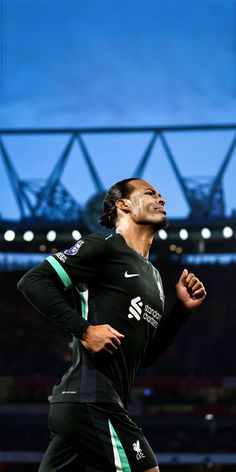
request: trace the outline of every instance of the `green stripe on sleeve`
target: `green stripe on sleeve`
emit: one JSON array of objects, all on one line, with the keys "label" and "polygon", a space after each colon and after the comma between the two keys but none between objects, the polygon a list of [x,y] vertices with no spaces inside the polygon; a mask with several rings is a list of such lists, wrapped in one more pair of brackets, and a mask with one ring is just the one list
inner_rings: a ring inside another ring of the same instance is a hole
[{"label": "green stripe on sleeve", "polygon": [[81,303],[81,308],[82,316],[86,321],[88,318],[88,294],[89,294],[88,290],[82,291],[81,292],[77,286],[76,289],[78,292],[80,297]]},{"label": "green stripe on sleeve", "polygon": [[64,269],[61,265],[53,256],[49,256],[47,259],[47,260],[57,273],[61,280],[65,288],[69,288],[72,286],[72,282],[70,278]]}]

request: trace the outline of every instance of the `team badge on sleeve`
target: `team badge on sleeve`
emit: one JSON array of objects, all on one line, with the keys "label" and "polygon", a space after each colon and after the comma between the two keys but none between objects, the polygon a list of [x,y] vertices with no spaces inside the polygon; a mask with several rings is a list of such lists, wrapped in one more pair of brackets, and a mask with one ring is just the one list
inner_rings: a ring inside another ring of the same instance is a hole
[{"label": "team badge on sleeve", "polygon": [[84,240],[80,239],[76,244],[71,247],[70,248],[65,250],[64,253],[64,254],[72,256],[76,255],[79,250],[84,243]]}]

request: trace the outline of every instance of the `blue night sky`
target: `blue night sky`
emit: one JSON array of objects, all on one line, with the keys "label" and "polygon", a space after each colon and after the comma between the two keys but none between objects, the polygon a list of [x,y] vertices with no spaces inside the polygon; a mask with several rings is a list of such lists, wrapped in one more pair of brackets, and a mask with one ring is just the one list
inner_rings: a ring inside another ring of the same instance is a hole
[{"label": "blue night sky", "polygon": [[[109,126],[156,125],[205,123],[234,123],[236,106],[236,2],[232,0],[65,0],[1,0],[2,9],[1,28],[1,65],[0,128]],[[171,135],[169,139],[181,172],[185,176],[211,176],[216,173],[233,137],[232,132],[204,135]],[[105,187],[132,173],[150,138],[149,135],[118,138],[114,136],[87,138],[86,143],[91,153]],[[67,136],[41,138],[3,137],[4,143],[21,178],[45,178],[49,174],[67,141]],[[167,198],[170,217],[187,215],[187,207],[178,184],[158,142],[144,177],[150,180]],[[77,199],[83,204],[94,191],[93,185],[75,145],[63,178],[66,185]],[[4,218],[18,217],[18,213],[3,166],[0,161],[0,212]],[[224,179],[224,187],[228,215],[235,206],[235,185],[232,176],[236,176],[236,159],[234,155]]]}]

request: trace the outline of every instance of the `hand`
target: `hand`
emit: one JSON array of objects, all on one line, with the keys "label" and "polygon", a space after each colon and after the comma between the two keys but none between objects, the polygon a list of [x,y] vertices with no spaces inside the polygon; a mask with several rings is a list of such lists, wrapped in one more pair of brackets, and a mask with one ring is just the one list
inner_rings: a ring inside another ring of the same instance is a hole
[{"label": "hand", "polygon": [[124,336],[116,330],[107,324],[103,325],[90,325],[87,329],[82,335],[81,342],[88,351],[92,353],[98,353],[102,351],[105,351],[112,354],[117,350],[121,343],[121,340],[123,340]]},{"label": "hand", "polygon": [[182,303],[186,311],[191,311],[197,308],[203,301],[206,296],[206,292],[203,283],[192,273],[188,273],[188,269],[184,269],[176,286],[176,291],[177,297]]}]

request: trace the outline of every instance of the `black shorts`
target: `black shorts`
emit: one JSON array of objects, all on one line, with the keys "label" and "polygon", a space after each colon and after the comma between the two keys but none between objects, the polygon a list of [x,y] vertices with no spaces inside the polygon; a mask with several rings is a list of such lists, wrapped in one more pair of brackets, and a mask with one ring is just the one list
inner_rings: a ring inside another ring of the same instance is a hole
[{"label": "black shorts", "polygon": [[130,418],[123,408],[115,404],[99,403],[95,404],[89,403],[55,403],[50,405],[49,418],[49,426],[51,433],[49,445],[38,472],[54,472],[58,471],[73,472],[142,472],[157,465],[155,455],[141,430]]}]

